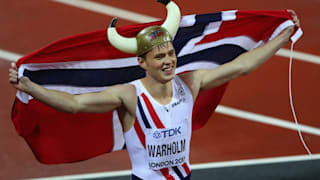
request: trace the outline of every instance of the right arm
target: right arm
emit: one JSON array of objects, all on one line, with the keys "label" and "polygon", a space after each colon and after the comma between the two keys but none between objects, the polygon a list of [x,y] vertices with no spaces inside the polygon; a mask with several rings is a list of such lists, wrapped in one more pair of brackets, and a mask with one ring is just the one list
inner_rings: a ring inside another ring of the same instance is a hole
[{"label": "right arm", "polygon": [[128,94],[128,89],[132,93],[130,85],[119,85],[113,86],[103,91],[95,93],[89,93],[78,95],[74,95],[60,91],[46,89],[39,85],[33,82],[27,77],[22,77],[18,79],[17,69],[14,63],[12,63],[12,67],[10,68],[9,79],[10,83],[17,89],[26,93],[32,96],[36,99],[43,103],[60,111],[71,113],[77,113],[81,112],[92,113],[101,113],[110,111],[119,107],[123,105],[126,99]]}]

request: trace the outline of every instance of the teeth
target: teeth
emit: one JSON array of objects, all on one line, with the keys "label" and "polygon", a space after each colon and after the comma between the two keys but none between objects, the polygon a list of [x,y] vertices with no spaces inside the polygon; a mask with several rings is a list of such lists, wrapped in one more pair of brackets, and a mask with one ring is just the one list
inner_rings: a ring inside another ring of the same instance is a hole
[{"label": "teeth", "polygon": [[164,71],[171,71],[172,69],[172,67],[168,68],[162,70]]}]

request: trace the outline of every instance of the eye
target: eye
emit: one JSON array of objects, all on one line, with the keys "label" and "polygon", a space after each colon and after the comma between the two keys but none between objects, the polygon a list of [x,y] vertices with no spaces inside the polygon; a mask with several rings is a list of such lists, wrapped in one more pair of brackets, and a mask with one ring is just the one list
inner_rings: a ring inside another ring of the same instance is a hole
[{"label": "eye", "polygon": [[158,55],[154,56],[154,58],[159,60],[165,57],[165,54],[156,54]]},{"label": "eye", "polygon": [[173,50],[169,51],[168,55],[172,57],[173,56],[175,56],[175,52],[176,51]]}]

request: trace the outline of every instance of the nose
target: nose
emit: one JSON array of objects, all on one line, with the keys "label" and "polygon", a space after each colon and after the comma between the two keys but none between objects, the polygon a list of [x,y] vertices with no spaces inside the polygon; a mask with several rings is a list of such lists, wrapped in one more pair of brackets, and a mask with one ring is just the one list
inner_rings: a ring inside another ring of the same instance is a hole
[{"label": "nose", "polygon": [[164,61],[163,63],[165,67],[169,67],[173,65],[174,63],[174,62],[173,58],[172,58],[168,56],[167,56]]},{"label": "nose", "polygon": [[170,56],[166,56],[165,60],[164,61],[165,64],[171,64],[172,62],[172,58]]},{"label": "nose", "polygon": [[167,54],[164,61],[165,64],[174,64],[176,60],[176,57],[169,54]]}]

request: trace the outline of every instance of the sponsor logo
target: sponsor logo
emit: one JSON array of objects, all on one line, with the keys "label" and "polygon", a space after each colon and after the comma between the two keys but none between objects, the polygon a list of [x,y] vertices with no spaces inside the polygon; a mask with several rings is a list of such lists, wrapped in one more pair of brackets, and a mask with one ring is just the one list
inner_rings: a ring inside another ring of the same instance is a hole
[{"label": "sponsor logo", "polygon": [[178,91],[178,95],[181,96],[185,96],[185,93],[183,88],[181,87],[179,87]]},{"label": "sponsor logo", "polygon": [[180,127],[169,129],[168,129],[160,131],[154,131],[153,136],[153,138],[158,139],[162,138],[161,137],[165,138],[174,136],[182,134],[181,131],[181,126],[178,126]]},{"label": "sponsor logo", "polygon": [[153,136],[156,140],[157,139],[161,138],[161,133],[159,131],[155,131],[153,134]]},{"label": "sponsor logo", "polygon": [[181,103],[186,101],[186,98],[182,97],[184,98],[180,98],[177,102],[174,102],[171,106],[172,108],[176,107],[176,106],[181,104]]}]

